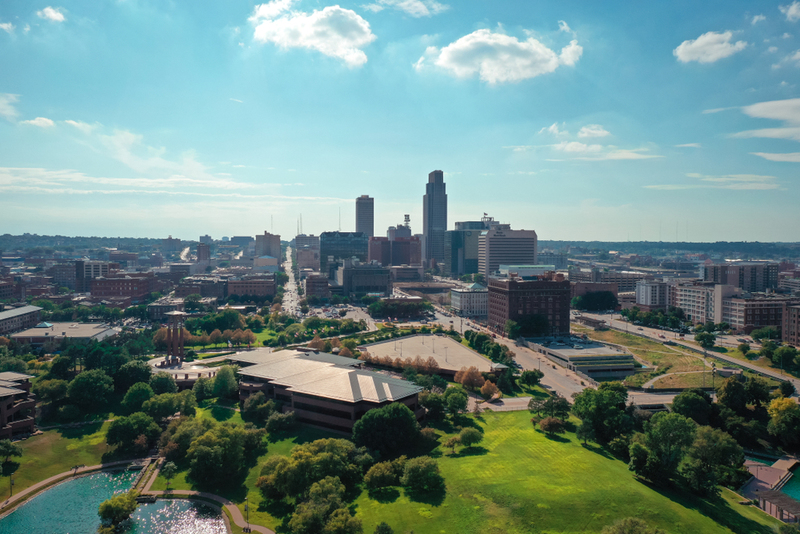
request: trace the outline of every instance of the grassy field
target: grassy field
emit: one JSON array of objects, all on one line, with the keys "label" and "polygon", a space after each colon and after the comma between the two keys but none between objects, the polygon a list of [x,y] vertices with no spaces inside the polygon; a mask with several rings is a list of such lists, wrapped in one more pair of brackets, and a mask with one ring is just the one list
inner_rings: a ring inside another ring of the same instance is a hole
[{"label": "grassy field", "polygon": [[199,402],[196,416],[199,418],[209,418],[221,422],[229,421],[235,423],[244,424],[240,413],[234,409],[238,407],[238,405],[216,399],[209,399]]},{"label": "grassy field", "polygon": [[[700,387],[704,384],[703,380],[705,379],[705,386],[710,387],[713,385],[719,386],[724,379],[718,376],[712,380],[710,369],[705,372],[701,372],[666,376],[656,381],[653,385],[654,389],[667,388],[685,388]],[[752,373],[745,373],[746,376],[758,377],[766,381],[771,388],[778,387],[779,381]]]},{"label": "grassy field", "polygon": [[378,522],[385,521],[397,532],[432,533],[576,533],[599,532],[604,526],[624,517],[638,517],[670,533],[772,533],[777,521],[756,509],[736,504],[740,498],[727,490],[722,498],[704,501],[683,493],[653,488],[637,480],[628,470],[626,464],[593,447],[584,448],[571,433],[551,440],[531,427],[528,412],[485,413],[479,423],[486,437],[472,455],[459,452],[453,457],[447,450],[438,460],[447,484],[446,495],[423,502],[414,502],[401,490],[384,502],[373,499],[365,492],[354,502],[357,514],[363,521],[365,532],[372,532]]},{"label": "grassy field", "polygon": [[[16,493],[52,476],[68,471],[74,466],[83,464],[89,466],[103,463],[103,457],[107,452],[108,448],[105,441],[108,423],[97,423],[77,428],[45,431],[42,435],[34,436],[19,443],[23,449],[23,457],[12,459],[20,464],[14,475],[14,489]],[[0,498],[5,499],[9,494],[8,480],[0,490]]]}]

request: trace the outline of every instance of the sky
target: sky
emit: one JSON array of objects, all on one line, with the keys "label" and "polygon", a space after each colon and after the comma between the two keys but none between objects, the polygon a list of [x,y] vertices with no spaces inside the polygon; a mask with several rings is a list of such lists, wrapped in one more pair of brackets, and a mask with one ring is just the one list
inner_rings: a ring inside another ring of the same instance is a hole
[{"label": "sky", "polygon": [[0,0],[0,233],[184,238],[254,235],[268,230],[291,240],[302,216],[303,233],[355,229],[355,198],[365,193],[375,198],[375,235],[411,216],[412,231],[422,232],[422,200],[429,171],[444,170],[448,194],[448,224],[491,216],[518,229],[535,229],[540,240],[667,241],[798,241],[800,187],[800,1],[647,2],[366,0],[347,1],[277,0],[261,4],[243,1],[98,0],[93,2]]}]

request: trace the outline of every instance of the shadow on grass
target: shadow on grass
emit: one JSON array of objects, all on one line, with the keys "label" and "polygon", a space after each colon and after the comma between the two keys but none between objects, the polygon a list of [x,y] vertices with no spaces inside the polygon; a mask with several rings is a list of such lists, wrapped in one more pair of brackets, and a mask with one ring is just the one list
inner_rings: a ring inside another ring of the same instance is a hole
[{"label": "shadow on grass", "polygon": [[486,455],[489,451],[485,447],[479,446],[470,446],[472,447],[467,447],[459,451],[454,454],[448,454],[448,457],[455,458],[474,456]]},{"label": "shadow on grass", "polygon": [[581,446],[588,451],[589,451],[602,456],[605,458],[612,460],[616,458],[603,448],[599,445],[594,444],[586,442],[588,443],[582,443]]},{"label": "shadow on grass", "polygon": [[236,413],[234,410],[220,406],[214,405],[210,407],[210,412],[213,418],[219,422],[223,422],[228,420],[232,418]]},{"label": "shadow on grass", "polygon": [[440,506],[443,502],[446,496],[446,489],[443,484],[442,487],[425,491],[417,491],[408,489],[404,490],[406,495],[411,501],[424,503],[433,506]]},{"label": "shadow on grass", "polygon": [[79,439],[95,433],[99,431],[103,424],[104,423],[94,423],[90,424],[82,425],[74,427],[62,427],[55,430],[63,437],[67,439]]},{"label": "shadow on grass", "polygon": [[567,443],[571,441],[567,438],[563,436],[557,434],[553,434],[543,433],[546,438],[552,441],[558,442],[561,443]]},{"label": "shadow on grass", "polygon": [[284,500],[266,499],[260,503],[257,509],[258,511],[267,513],[273,517],[280,519],[289,517],[294,512],[294,506]]},{"label": "shadow on grass", "polygon": [[12,460],[2,462],[1,473],[3,477],[9,477],[15,473],[20,467],[20,463]]},{"label": "shadow on grass", "polygon": [[764,525],[740,515],[734,508],[720,496],[702,498],[694,495],[684,488],[659,486],[638,478],[639,482],[672,501],[694,510],[708,517],[722,526],[734,532],[742,532],[764,534],[774,534],[774,529],[768,525]]},{"label": "shadow on grass", "polygon": [[395,502],[400,496],[400,492],[396,488],[390,487],[374,490],[370,490],[367,495],[372,499],[383,504],[387,504]]}]

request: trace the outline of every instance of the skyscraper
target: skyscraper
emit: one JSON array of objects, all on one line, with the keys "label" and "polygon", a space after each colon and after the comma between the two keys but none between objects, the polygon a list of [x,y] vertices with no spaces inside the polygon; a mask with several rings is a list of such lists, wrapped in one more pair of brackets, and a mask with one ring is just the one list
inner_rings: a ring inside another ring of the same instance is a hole
[{"label": "skyscraper", "polygon": [[429,180],[426,186],[426,193],[423,198],[423,253],[424,259],[430,263],[432,259],[441,264],[445,258],[444,244],[447,227],[447,201],[446,188],[441,170],[435,170],[429,174]]},{"label": "skyscraper", "polygon": [[362,232],[369,237],[374,237],[374,199],[366,195],[362,195],[356,199],[356,232]]}]

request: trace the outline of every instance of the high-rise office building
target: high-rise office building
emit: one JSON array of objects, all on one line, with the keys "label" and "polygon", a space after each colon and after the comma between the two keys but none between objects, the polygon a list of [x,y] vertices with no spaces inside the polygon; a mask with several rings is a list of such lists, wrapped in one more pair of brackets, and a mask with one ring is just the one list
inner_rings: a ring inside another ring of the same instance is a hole
[{"label": "high-rise office building", "polygon": [[479,271],[487,278],[497,272],[501,264],[512,265],[537,265],[537,233],[532,230],[511,230],[509,224],[499,224],[481,232],[479,239]]},{"label": "high-rise office building", "polygon": [[329,264],[333,261],[355,258],[359,261],[366,261],[368,256],[368,246],[369,238],[363,232],[345,232],[333,231],[320,233],[320,266],[322,274],[329,274]]},{"label": "high-rise office building", "polygon": [[481,221],[464,221],[455,223],[455,230],[450,230],[445,233],[445,256],[443,268],[443,273],[452,276],[460,276],[466,274],[478,273],[479,253],[479,239],[481,232],[488,229],[497,224],[491,217],[485,216]]},{"label": "high-rise office building", "polygon": [[429,174],[429,180],[426,186],[426,192],[423,198],[423,257],[429,264],[433,259],[438,263],[444,262],[445,258],[444,244],[447,227],[447,201],[446,186],[443,180],[443,171],[435,170]]},{"label": "high-rise office building", "polygon": [[210,246],[205,243],[198,243],[197,248],[197,261],[199,262],[210,261]]},{"label": "high-rise office building", "polygon": [[356,199],[356,232],[361,232],[370,237],[374,237],[374,199],[366,195],[362,195]]},{"label": "high-rise office building", "polygon": [[281,253],[280,236],[271,234],[265,231],[263,235],[257,235],[255,241],[255,253],[256,257],[268,256],[280,259],[281,257]]}]

